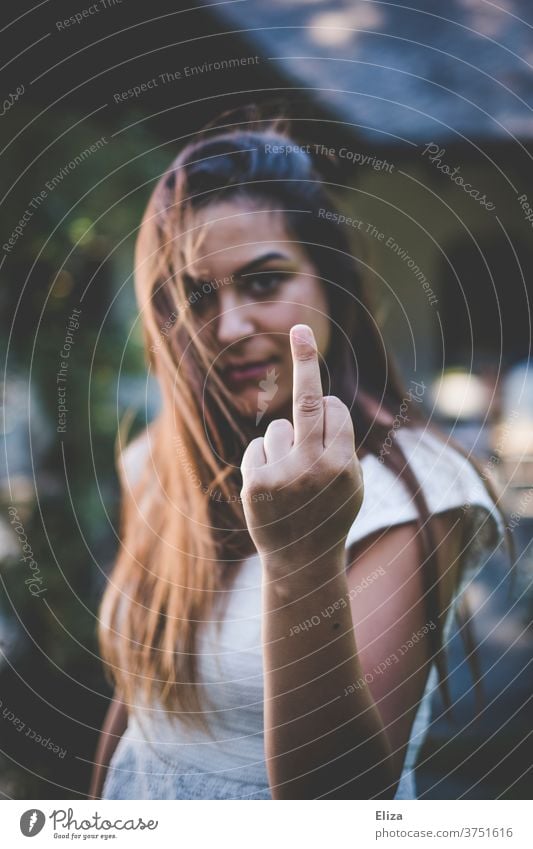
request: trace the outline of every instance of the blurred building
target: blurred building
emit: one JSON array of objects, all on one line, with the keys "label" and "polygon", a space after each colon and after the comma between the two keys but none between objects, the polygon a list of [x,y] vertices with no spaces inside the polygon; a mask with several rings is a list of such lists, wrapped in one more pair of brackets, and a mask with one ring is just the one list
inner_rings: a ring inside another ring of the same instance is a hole
[{"label": "blurred building", "polygon": [[510,8],[477,0],[454,0],[444,6],[435,0],[408,4],[303,0],[213,4],[198,0],[225,27],[250,43],[250,53],[256,53],[286,81],[282,91],[290,101],[310,92],[316,104],[317,144],[336,149],[342,180],[350,189],[349,210],[362,224],[356,235],[366,237],[374,270],[371,274],[388,339],[392,342],[408,375],[431,376],[446,366],[463,365],[470,369],[488,358],[503,369],[530,351],[530,303],[533,292],[533,217],[528,222],[522,195],[533,205],[531,178],[533,123],[531,77],[532,42],[526,21],[530,10],[529,0],[515,0]]}]

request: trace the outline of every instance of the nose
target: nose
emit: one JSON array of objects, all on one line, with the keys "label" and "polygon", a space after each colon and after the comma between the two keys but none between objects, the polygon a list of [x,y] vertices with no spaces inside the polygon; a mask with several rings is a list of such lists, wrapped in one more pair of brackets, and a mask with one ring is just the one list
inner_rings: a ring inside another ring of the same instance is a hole
[{"label": "nose", "polygon": [[237,297],[226,297],[219,300],[220,308],[220,313],[217,322],[217,328],[216,333],[218,342],[220,346],[228,346],[236,343],[252,334],[255,329],[255,323],[252,314],[253,306],[249,304],[243,304]]}]

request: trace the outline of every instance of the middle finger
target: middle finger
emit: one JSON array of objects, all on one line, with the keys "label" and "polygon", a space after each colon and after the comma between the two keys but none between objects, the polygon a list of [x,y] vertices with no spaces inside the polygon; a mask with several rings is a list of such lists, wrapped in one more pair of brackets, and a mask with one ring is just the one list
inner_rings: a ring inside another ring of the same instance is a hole
[{"label": "middle finger", "polygon": [[323,394],[316,342],[312,329],[308,325],[299,324],[292,327],[290,333],[290,338],[293,361],[293,423],[295,435],[294,444],[298,445],[306,441],[310,446],[323,445],[323,429],[324,425],[323,406]]}]

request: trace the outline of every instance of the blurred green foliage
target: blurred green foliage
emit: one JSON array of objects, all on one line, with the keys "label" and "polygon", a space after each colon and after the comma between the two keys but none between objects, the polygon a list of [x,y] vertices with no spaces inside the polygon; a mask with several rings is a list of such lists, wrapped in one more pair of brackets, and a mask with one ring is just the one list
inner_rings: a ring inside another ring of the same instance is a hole
[{"label": "blurred green foliage", "polygon": [[[2,353],[7,362],[6,402],[9,406],[10,381],[24,385],[28,401],[24,415],[14,418],[8,444],[14,446],[1,482],[2,514],[15,545],[0,554],[0,573],[3,585],[0,614],[9,631],[17,628],[16,677],[8,650],[2,671],[4,702],[34,727],[36,715],[44,727],[39,729],[70,750],[64,763],[35,746],[25,754],[23,735],[13,735],[0,722],[8,785],[18,798],[64,797],[86,788],[88,766],[76,758],[92,758],[96,727],[100,727],[108,687],[104,681],[96,643],[96,607],[117,548],[118,491],[113,450],[120,420],[127,408],[139,406],[133,387],[143,386],[144,356],[131,276],[135,235],[153,183],[175,152],[158,148],[147,130],[136,126],[113,139],[110,130],[95,119],[68,113],[48,121],[43,117],[10,145],[11,172],[3,175],[5,242],[27,209],[33,214],[1,266]],[[28,571],[16,553],[17,542],[6,517],[10,503],[17,507],[47,591],[39,598],[32,597],[24,581]],[[65,384],[68,411],[65,433],[58,433],[58,371],[69,318],[74,308],[81,310],[70,353]],[[16,127],[8,114],[3,120],[4,138],[10,139],[36,116],[26,100],[16,111]],[[72,168],[69,164],[98,139],[106,142]],[[141,407],[134,421],[134,428],[142,427],[145,413]],[[31,201],[44,190],[44,201],[34,209]],[[53,178],[63,173],[61,181],[54,187]]]}]

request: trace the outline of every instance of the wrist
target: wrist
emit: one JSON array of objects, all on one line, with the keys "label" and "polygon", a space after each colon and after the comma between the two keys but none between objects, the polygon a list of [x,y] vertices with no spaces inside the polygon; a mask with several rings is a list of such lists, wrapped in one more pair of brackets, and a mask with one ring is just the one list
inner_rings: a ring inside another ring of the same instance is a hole
[{"label": "wrist", "polygon": [[263,568],[263,580],[271,583],[273,588],[284,595],[290,592],[298,591],[305,592],[312,590],[339,575],[345,576],[346,564],[346,552],[344,542],[322,553],[305,551],[302,547],[294,546],[290,548],[285,548],[279,552],[260,555]]}]

